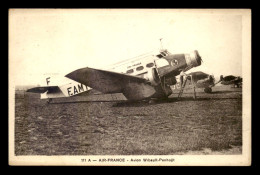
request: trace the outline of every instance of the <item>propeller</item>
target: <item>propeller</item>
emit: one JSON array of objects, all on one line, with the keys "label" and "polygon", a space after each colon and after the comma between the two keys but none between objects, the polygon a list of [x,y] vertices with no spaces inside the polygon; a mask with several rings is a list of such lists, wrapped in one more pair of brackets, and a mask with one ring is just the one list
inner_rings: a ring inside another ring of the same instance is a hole
[{"label": "propeller", "polygon": [[223,81],[223,75],[221,75],[220,78],[220,80],[214,84],[214,86],[219,83]]}]

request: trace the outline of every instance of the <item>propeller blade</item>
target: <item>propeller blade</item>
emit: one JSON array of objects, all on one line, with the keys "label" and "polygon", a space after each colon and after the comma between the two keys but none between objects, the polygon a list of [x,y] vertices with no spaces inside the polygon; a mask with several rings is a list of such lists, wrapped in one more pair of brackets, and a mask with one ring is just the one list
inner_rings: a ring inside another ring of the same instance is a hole
[{"label": "propeller blade", "polygon": [[218,82],[214,84],[214,86],[222,81],[223,80],[219,80]]}]

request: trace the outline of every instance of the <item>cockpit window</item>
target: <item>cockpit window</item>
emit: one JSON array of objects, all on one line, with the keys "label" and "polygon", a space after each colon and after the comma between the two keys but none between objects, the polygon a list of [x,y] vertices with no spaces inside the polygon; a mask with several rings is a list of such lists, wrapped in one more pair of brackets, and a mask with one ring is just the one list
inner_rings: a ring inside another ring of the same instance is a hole
[{"label": "cockpit window", "polygon": [[142,66],[140,66],[135,69],[138,71],[140,71],[144,69],[144,67]]},{"label": "cockpit window", "polygon": [[154,64],[153,63],[149,63],[145,66],[149,68],[154,66]]},{"label": "cockpit window", "polygon": [[135,71],[132,69],[129,70],[128,69],[126,73],[129,74],[133,73]]},{"label": "cockpit window", "polygon": [[162,52],[161,51],[161,55],[166,56],[166,53]]},{"label": "cockpit window", "polygon": [[170,54],[167,50],[162,50],[164,51],[160,51],[160,54],[156,55],[157,57],[161,58]]},{"label": "cockpit window", "polygon": [[157,58],[162,58],[164,56],[160,54],[159,54],[155,56],[159,57]]}]

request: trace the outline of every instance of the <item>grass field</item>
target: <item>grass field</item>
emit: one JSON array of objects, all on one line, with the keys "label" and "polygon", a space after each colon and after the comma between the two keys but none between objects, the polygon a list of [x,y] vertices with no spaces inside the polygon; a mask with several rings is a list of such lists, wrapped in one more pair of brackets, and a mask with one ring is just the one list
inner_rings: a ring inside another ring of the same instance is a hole
[{"label": "grass field", "polygon": [[[177,94],[170,95],[170,101],[163,101],[150,104],[146,102],[142,102],[130,103],[126,101],[105,102],[105,100],[112,100],[114,97],[107,95],[91,97],[75,97],[68,99],[55,99],[53,104],[46,105],[45,101],[40,100],[38,95],[26,93],[22,96],[17,95],[15,101],[15,154],[18,155],[167,155],[190,154],[242,154],[242,94],[241,89],[234,89],[227,86],[213,88],[213,94],[205,94],[201,90],[197,90],[198,99],[194,102],[191,92],[186,91],[181,100],[176,99]],[[93,99],[102,99],[103,102],[93,101]],[[119,95],[117,99],[122,97]]]}]

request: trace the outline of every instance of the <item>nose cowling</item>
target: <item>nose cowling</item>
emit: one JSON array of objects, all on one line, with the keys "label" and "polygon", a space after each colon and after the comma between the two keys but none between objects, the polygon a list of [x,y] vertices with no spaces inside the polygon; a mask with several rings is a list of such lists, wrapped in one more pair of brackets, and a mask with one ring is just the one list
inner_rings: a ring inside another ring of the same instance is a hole
[{"label": "nose cowling", "polygon": [[194,51],[190,53],[191,60],[191,64],[192,62],[193,67],[196,67],[201,65],[201,58],[197,50],[194,50]]},{"label": "nose cowling", "polygon": [[185,54],[185,56],[186,62],[189,67],[196,67],[201,65],[201,57],[198,52],[199,51],[195,50],[193,51],[189,54]]}]

